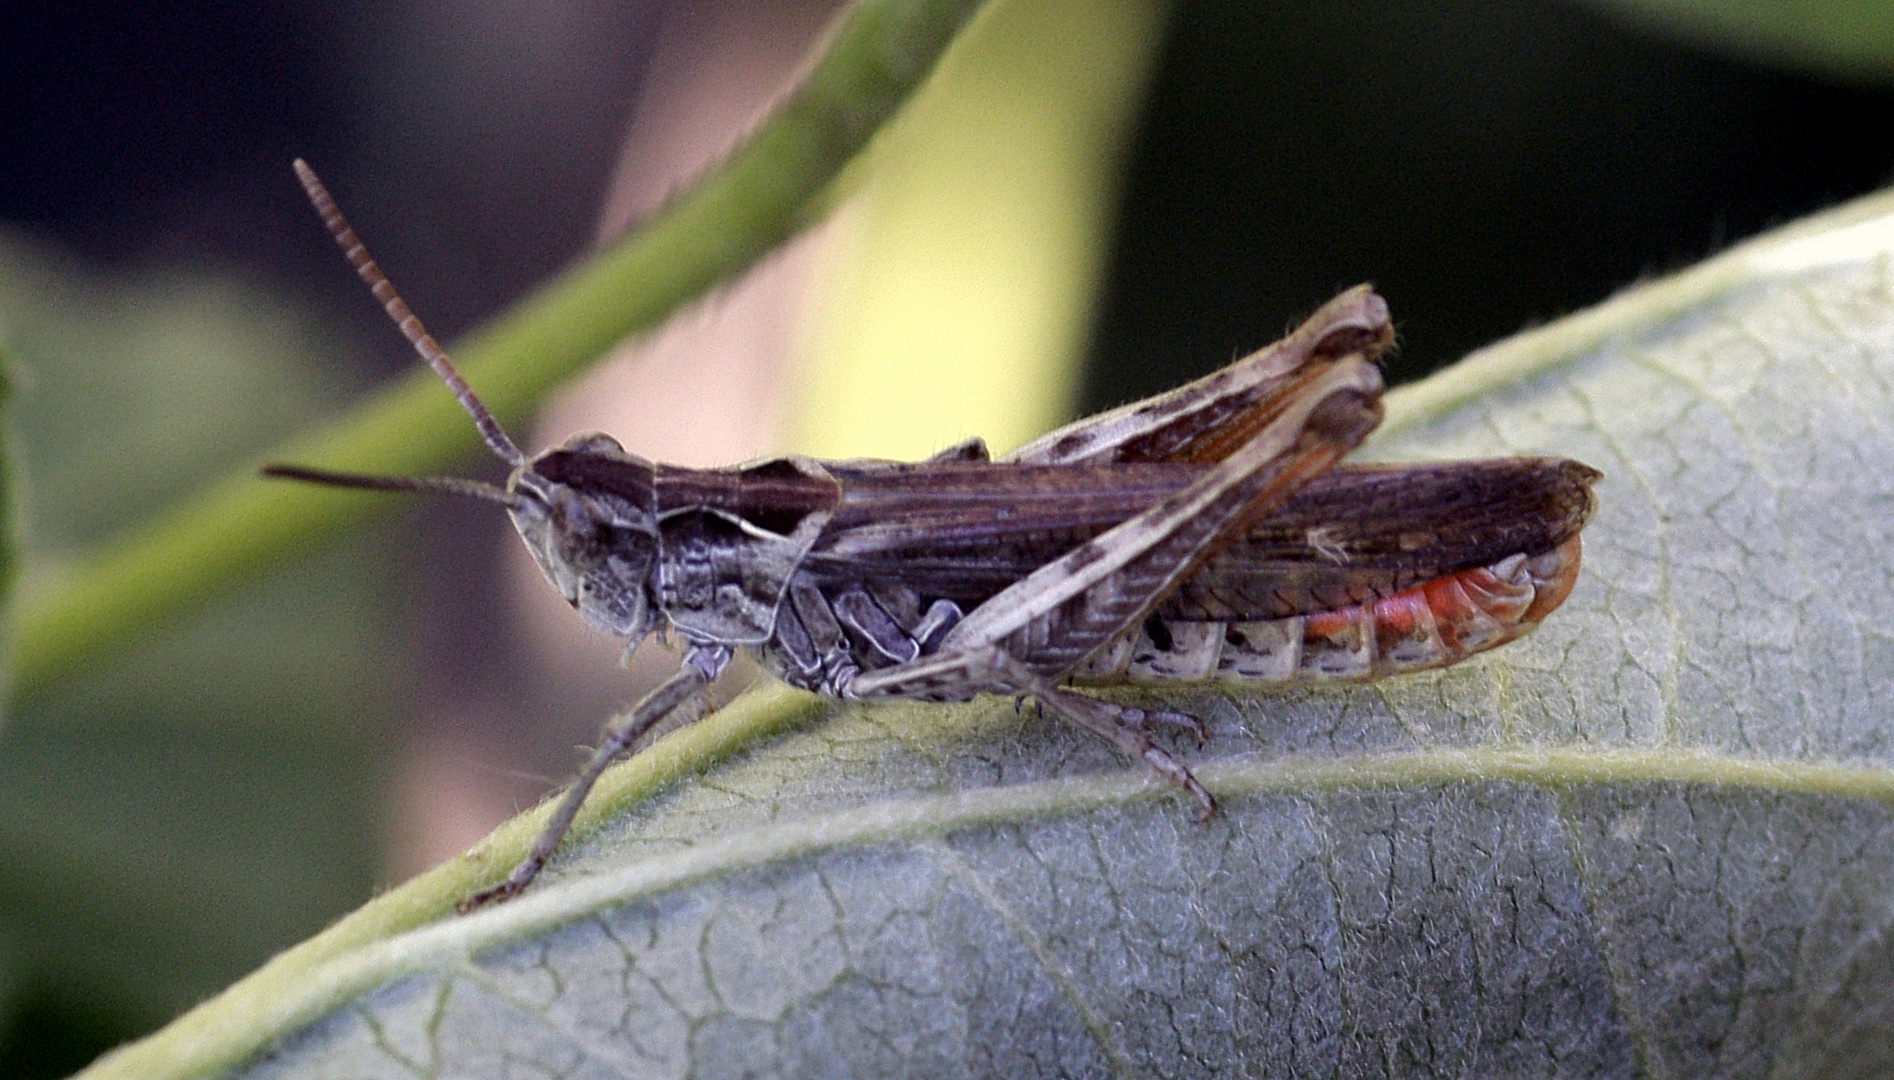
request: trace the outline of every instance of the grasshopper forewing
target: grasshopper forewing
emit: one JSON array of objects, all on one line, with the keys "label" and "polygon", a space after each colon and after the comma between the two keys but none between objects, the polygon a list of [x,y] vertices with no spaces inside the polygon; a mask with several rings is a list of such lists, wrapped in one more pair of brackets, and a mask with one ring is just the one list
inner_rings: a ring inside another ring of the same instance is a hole
[{"label": "grasshopper forewing", "polygon": [[627,453],[607,435],[583,434],[529,459],[517,449],[394,291],[311,171],[298,161],[297,174],[337,243],[422,356],[439,373],[512,472],[504,488],[456,478],[364,476],[273,465],[265,473],[336,486],[465,494],[503,505],[548,578],[582,616],[635,645],[662,629],[684,641],[680,670],[613,724],[528,854],[502,882],[463,901],[462,911],[521,891],[549,859],[600,773],[668,715],[693,704],[741,647],[789,684],[839,698],[961,700],[983,693],[1031,696],[1048,712],[1098,735],[1190,794],[1206,817],[1216,804],[1189,770],[1149,738],[1154,724],[1201,725],[1192,717],[1119,706],[1067,688],[1072,683],[1365,679],[1452,663],[1528,632],[1570,592],[1579,564],[1579,532],[1591,512],[1595,471],[1571,460],[1518,458],[1412,466],[1336,466],[1380,421],[1378,358],[1393,341],[1386,304],[1364,285],[1331,300],[1283,340],[1178,390],[1074,423],[994,462],[976,439],[916,464],[786,457],[713,471],[664,466]]}]

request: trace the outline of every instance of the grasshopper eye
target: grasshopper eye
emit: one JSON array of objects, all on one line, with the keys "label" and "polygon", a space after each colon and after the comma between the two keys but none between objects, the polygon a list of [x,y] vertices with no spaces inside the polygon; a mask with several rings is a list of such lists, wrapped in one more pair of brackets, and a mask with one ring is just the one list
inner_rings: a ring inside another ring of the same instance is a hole
[{"label": "grasshopper eye", "polygon": [[624,551],[632,539],[632,531],[612,523],[600,521],[596,526],[591,540],[595,551],[603,558],[615,553]]},{"label": "grasshopper eye", "polygon": [[604,521],[579,522],[575,525],[568,517],[563,542],[566,560],[576,568],[583,570],[596,566],[612,555],[616,545],[622,541],[621,530]]}]

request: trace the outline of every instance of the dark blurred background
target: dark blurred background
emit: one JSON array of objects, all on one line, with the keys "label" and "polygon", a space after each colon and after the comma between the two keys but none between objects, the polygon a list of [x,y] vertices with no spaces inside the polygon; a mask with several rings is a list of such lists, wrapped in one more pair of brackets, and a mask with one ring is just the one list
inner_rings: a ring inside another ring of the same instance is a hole
[{"label": "dark blurred background", "polygon": [[[411,364],[314,223],[286,166],[297,155],[316,163],[438,335],[450,339],[589,248],[637,111],[690,84],[653,71],[703,69],[692,57],[756,56],[774,80],[821,25],[828,3],[293,3],[218,0],[190,5],[14,4],[0,12],[0,341],[23,382],[14,405],[28,469],[29,545],[47,563]],[[1585,7],[1551,0],[1263,4],[1190,0],[1178,6],[1134,144],[1084,394],[1088,410],[1160,390],[1269,340],[1340,286],[1372,279],[1394,303],[1402,344],[1390,374],[1403,379],[1771,226],[1888,183],[1894,164],[1894,94],[1870,81],[1792,72],[1645,35]],[[0,743],[0,1076],[60,1076],[227,983],[415,867],[390,856],[387,816],[416,727],[473,725],[532,699],[547,731],[489,727],[466,742],[528,746],[518,757],[467,754],[505,811],[553,783],[604,713],[595,698],[559,704],[481,614],[505,588],[495,564],[505,524],[471,508],[425,505],[394,525],[230,603],[75,684],[15,707]],[[153,372],[228,353],[189,397],[213,401],[246,385],[275,403],[248,421],[167,414]],[[225,318],[213,340],[143,346],[178,307]],[[292,608],[304,624],[271,630],[265,613]],[[280,367],[245,367],[252,352],[291,357]]]}]

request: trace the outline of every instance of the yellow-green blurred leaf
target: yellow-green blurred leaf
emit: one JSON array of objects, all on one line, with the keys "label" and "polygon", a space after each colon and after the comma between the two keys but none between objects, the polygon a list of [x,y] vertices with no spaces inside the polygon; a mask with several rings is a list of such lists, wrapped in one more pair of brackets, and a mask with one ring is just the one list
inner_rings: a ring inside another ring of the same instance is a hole
[{"label": "yellow-green blurred leaf", "polygon": [[1894,4],[1881,0],[1585,0],[1594,7],[1604,9],[1641,28],[1793,70],[1851,81],[1884,85],[1894,82]]},{"label": "yellow-green blurred leaf", "polygon": [[1000,2],[985,9],[898,122],[872,147],[839,228],[807,345],[790,443],[819,457],[921,457],[969,435],[983,435],[997,453],[1025,441],[1068,417],[1110,235],[1122,162],[1169,7],[1163,0]]}]

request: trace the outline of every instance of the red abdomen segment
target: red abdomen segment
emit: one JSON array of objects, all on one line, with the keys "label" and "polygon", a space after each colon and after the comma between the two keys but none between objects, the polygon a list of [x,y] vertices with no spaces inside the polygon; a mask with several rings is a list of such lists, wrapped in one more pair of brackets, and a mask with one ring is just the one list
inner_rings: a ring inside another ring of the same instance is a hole
[{"label": "red abdomen segment", "polygon": [[1444,575],[1369,603],[1283,619],[1255,622],[1163,622],[1156,641],[1147,625],[1106,647],[1073,675],[1079,683],[1164,683],[1182,681],[1285,682],[1324,680],[1368,681],[1391,675],[1448,665],[1526,634],[1566,599],[1575,583],[1581,560],[1581,541],[1576,533],[1551,551],[1534,556],[1515,554],[1490,565]]}]

